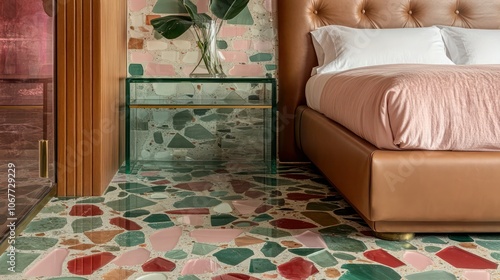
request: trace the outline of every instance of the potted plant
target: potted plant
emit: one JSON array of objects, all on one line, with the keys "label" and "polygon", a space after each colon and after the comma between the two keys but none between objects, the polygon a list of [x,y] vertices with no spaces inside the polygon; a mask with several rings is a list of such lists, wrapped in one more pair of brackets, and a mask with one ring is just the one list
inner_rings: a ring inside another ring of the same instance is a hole
[{"label": "potted plant", "polygon": [[209,77],[225,77],[220,61],[220,57],[217,48],[217,35],[221,28],[224,21],[232,19],[238,15],[247,5],[250,0],[209,0],[209,9],[212,15],[204,13],[198,13],[196,5],[190,0],[179,0],[180,4],[184,7],[188,15],[171,15],[153,19],[151,23],[155,31],[167,39],[173,39],[178,37],[191,28],[194,32],[201,55],[200,59],[190,76],[197,76],[194,73],[203,60]]}]

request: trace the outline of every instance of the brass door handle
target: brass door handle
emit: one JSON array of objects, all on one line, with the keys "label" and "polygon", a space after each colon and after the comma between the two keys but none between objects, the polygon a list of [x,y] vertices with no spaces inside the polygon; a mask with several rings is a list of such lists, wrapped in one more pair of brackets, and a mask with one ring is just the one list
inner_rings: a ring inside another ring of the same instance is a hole
[{"label": "brass door handle", "polygon": [[39,140],[39,177],[44,178],[48,178],[49,176],[48,168],[49,152],[49,144],[48,146],[49,141],[47,140]]}]

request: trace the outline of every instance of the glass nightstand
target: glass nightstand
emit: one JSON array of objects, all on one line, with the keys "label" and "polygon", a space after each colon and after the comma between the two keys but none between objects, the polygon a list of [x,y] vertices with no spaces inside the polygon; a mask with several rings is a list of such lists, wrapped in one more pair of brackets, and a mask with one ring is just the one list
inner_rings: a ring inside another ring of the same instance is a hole
[{"label": "glass nightstand", "polygon": [[165,164],[193,162],[194,163],[231,162],[242,168],[249,165],[253,166],[262,164],[269,173],[276,173],[276,80],[272,78],[141,78],[129,77],[126,81],[126,160],[125,165],[126,173],[137,173],[144,165],[154,164],[158,165]]}]

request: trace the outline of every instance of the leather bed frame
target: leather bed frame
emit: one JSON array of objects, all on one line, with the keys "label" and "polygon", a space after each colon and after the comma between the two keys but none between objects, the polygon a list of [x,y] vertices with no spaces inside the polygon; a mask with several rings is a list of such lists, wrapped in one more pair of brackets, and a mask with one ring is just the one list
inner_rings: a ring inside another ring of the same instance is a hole
[{"label": "leather bed frame", "polygon": [[304,89],[313,67],[318,64],[309,33],[312,29],[325,25],[334,24],[360,28],[389,28],[418,27],[436,25],[448,25],[472,28],[500,29],[500,0],[288,0],[278,0],[279,72],[279,158],[281,162],[312,161],[355,209],[376,233],[396,233],[396,237],[404,238],[402,233],[425,232],[500,232],[500,152],[412,151],[391,151],[378,149],[368,142],[358,137],[343,127],[306,106]]}]

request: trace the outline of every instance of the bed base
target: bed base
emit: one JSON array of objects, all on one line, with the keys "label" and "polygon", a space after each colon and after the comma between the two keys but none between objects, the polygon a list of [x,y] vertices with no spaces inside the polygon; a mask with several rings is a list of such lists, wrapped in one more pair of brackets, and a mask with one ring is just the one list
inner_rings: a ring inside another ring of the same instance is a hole
[{"label": "bed base", "polygon": [[500,152],[407,151],[394,151],[380,150],[343,127],[306,106],[299,106],[296,113],[296,141],[302,150],[353,207],[374,231],[380,233],[392,233],[379,236],[385,239],[393,237],[401,239],[410,238],[412,232],[500,232],[500,200],[497,195],[500,191]]}]

